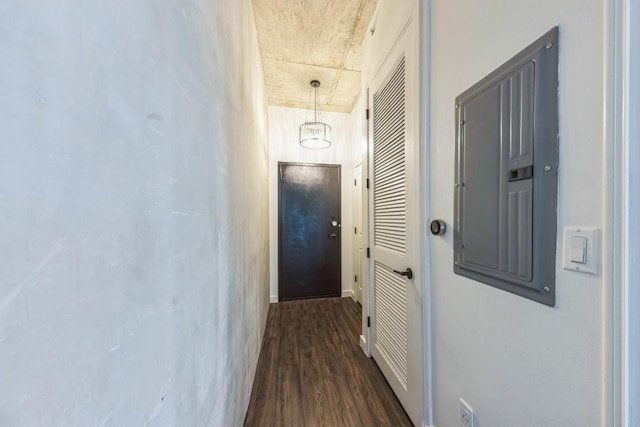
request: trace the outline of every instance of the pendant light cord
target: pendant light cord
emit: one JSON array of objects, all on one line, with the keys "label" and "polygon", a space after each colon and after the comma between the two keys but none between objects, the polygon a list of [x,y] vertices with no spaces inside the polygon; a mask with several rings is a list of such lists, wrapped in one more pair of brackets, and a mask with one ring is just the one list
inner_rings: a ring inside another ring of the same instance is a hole
[{"label": "pendant light cord", "polygon": [[314,87],[315,93],[314,91],[315,98],[314,96],[315,101],[314,106],[314,120],[317,124],[318,120],[318,116],[317,118],[318,112],[317,102],[318,92],[318,86]]},{"label": "pendant light cord", "polygon": [[310,108],[310,103],[312,91],[310,89],[308,99],[306,112],[305,115],[305,123],[308,123],[308,116]]}]

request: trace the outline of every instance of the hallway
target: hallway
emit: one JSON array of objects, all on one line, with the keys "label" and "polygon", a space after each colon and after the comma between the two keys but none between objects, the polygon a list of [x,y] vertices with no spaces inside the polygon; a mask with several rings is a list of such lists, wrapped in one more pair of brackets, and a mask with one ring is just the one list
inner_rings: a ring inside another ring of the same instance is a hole
[{"label": "hallway", "polygon": [[[429,0],[288,0],[90,2],[62,0],[53,2],[5,1],[0,8],[0,48],[5,66],[0,68],[0,240],[0,427],[100,427],[383,426],[459,427],[462,415],[471,416],[473,427],[640,427],[640,197],[640,0],[499,1]],[[346,297],[281,303],[279,197],[281,163],[340,167],[339,207],[317,238],[331,239],[340,252],[340,295],[360,299],[363,307]],[[311,118],[331,127],[330,147],[309,150],[301,133]],[[557,26],[558,39],[535,43]],[[377,363],[365,357],[361,348],[375,349]],[[522,296],[538,293],[548,305]]]},{"label": "hallway", "polygon": [[412,426],[410,421],[374,361],[366,357],[358,345],[360,324],[360,306],[350,298],[307,300],[271,304],[245,426]]}]

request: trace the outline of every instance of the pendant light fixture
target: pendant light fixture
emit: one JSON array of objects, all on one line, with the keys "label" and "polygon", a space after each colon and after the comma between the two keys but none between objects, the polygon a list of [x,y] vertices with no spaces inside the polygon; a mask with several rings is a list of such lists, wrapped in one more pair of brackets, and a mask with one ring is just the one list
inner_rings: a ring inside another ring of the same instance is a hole
[{"label": "pendant light fixture", "polygon": [[[302,147],[312,149],[322,149],[330,147],[332,145],[330,139],[331,127],[322,121],[321,112],[318,106],[318,89],[320,85],[320,81],[316,80],[312,80],[310,83],[311,86],[307,111],[304,123],[299,128],[299,142]],[[311,96],[311,92],[313,92],[314,98],[314,112],[313,121],[309,121],[310,104]]]}]

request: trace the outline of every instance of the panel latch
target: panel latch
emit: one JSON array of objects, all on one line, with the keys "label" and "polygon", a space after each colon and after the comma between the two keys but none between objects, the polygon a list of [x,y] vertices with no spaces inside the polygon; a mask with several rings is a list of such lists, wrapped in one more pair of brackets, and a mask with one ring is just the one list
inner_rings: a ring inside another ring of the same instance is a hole
[{"label": "panel latch", "polygon": [[517,181],[522,180],[529,179],[533,177],[533,166],[528,166],[509,170],[509,182]]}]

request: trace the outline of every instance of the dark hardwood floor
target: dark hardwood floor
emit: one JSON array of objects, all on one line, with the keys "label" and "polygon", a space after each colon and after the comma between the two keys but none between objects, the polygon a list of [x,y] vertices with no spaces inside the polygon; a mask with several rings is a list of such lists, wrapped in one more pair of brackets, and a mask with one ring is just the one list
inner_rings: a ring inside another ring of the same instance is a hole
[{"label": "dark hardwood floor", "polygon": [[374,361],[366,357],[359,346],[360,322],[360,306],[350,298],[304,300],[271,304],[250,403],[245,422],[246,427],[293,426],[297,427],[318,426],[340,427],[345,426],[412,426],[412,424]]}]

